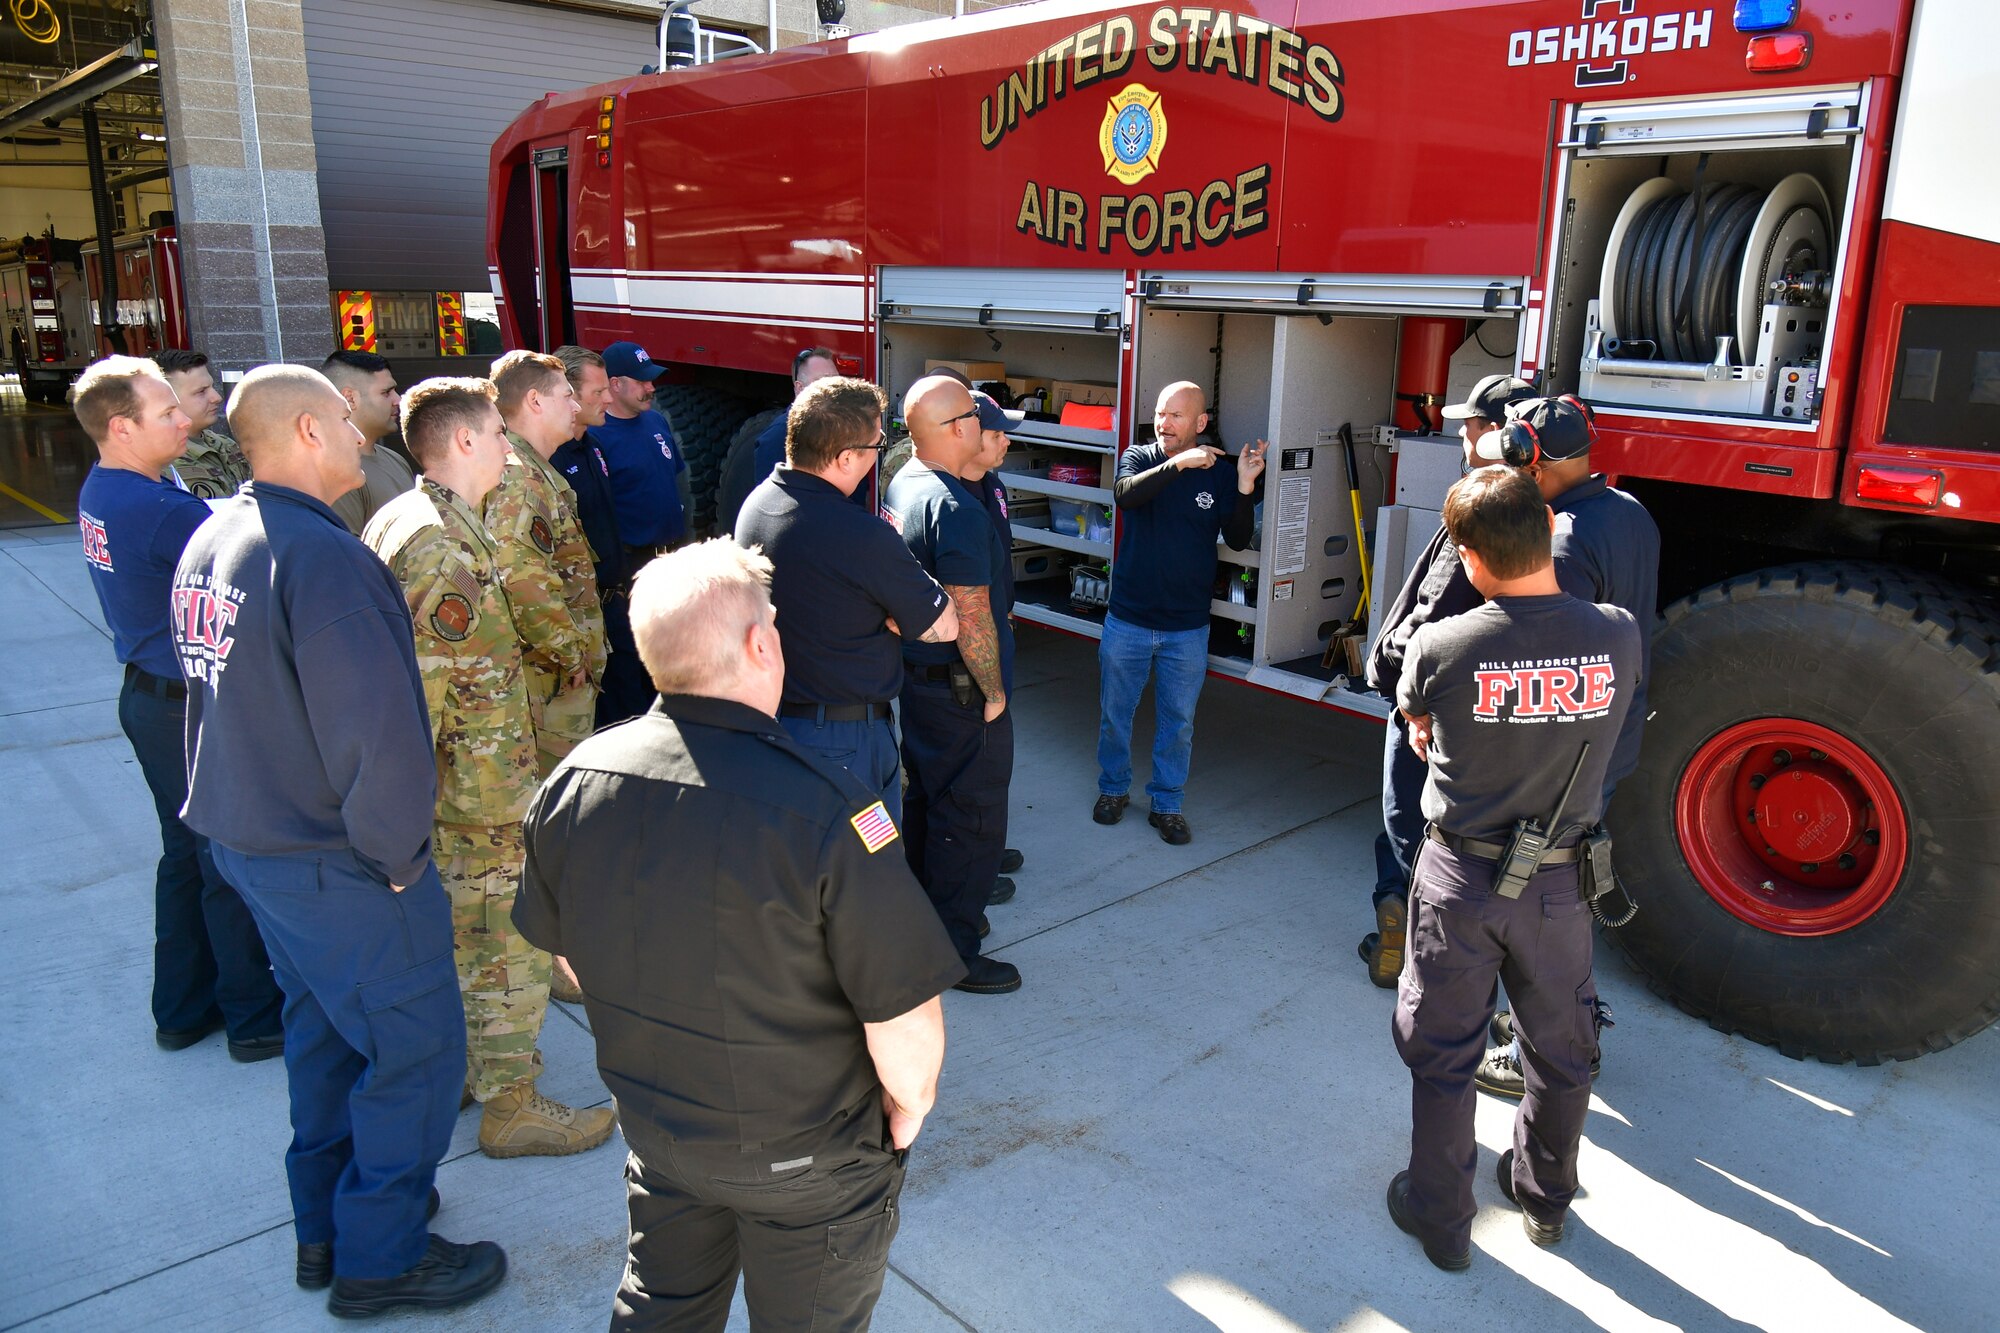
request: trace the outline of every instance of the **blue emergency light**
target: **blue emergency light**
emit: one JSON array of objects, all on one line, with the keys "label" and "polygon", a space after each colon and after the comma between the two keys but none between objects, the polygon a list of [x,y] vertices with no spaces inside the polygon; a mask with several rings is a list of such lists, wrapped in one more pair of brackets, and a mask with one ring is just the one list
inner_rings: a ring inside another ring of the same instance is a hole
[{"label": "blue emergency light", "polygon": [[1790,28],[1797,20],[1800,0],[1735,0],[1733,19],[1735,30],[1744,33],[1760,33]]}]

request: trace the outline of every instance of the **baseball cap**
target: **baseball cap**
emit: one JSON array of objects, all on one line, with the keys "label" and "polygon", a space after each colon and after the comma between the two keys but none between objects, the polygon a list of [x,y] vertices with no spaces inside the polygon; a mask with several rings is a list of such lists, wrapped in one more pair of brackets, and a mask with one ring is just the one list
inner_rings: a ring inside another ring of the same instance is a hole
[{"label": "baseball cap", "polygon": [[[1538,398],[1510,405],[1506,410],[1509,422],[1521,424],[1534,438],[1542,462],[1563,462],[1587,455],[1591,445],[1591,429],[1586,411],[1572,399]],[[1482,437],[1474,450],[1480,459],[1491,462],[1503,461],[1505,431],[1493,431]]]},{"label": "baseball cap", "polygon": [[1461,420],[1475,416],[1497,423],[1505,421],[1507,405],[1533,398],[1536,392],[1532,385],[1514,376],[1497,374],[1484,377],[1476,383],[1464,403],[1447,405],[1441,409],[1441,417],[1451,420]]},{"label": "baseball cap", "polygon": [[643,347],[634,342],[623,341],[610,344],[603,352],[606,372],[610,377],[623,377],[646,381],[654,380],[666,372],[666,367],[653,361]]},{"label": "baseball cap", "polygon": [[982,391],[973,391],[972,397],[979,414],[979,423],[982,430],[1010,432],[1025,420],[1025,412],[1003,410],[994,398]]}]

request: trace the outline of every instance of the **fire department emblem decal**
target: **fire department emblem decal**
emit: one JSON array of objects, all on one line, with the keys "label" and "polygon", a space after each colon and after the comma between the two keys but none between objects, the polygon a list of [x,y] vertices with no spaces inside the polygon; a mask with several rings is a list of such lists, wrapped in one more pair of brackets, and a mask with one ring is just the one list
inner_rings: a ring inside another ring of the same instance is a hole
[{"label": "fire department emblem decal", "polygon": [[1168,126],[1159,94],[1138,83],[1125,85],[1107,104],[1100,128],[1099,141],[1107,173],[1122,184],[1133,185],[1157,170],[1167,136]]}]

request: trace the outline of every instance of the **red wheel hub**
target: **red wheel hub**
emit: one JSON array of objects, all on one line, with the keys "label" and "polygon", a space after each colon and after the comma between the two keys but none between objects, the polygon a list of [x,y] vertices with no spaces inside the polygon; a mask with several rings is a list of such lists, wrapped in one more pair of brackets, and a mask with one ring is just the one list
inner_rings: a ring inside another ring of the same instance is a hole
[{"label": "red wheel hub", "polygon": [[1908,828],[1902,802],[1881,766],[1855,743],[1823,726],[1793,719],[1769,718],[1735,724],[1697,749],[1681,778],[1675,797],[1676,830],[1684,856],[1698,881],[1717,903],[1739,919],[1779,935],[1820,936],[1851,929],[1876,912],[1892,896],[1908,855]]}]

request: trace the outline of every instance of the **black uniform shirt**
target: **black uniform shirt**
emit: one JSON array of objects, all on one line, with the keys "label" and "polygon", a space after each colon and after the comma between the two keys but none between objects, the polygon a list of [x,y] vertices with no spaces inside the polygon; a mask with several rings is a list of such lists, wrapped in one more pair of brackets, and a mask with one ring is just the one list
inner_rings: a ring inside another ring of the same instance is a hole
[{"label": "black uniform shirt", "polygon": [[1636,768],[1646,710],[1646,693],[1650,675],[1650,636],[1656,619],[1660,537],[1654,521],[1637,498],[1611,487],[1601,474],[1576,485],[1550,502],[1556,517],[1552,546],[1557,576],[1563,589],[1581,600],[1618,606],[1632,614],[1642,630],[1641,670],[1629,693],[1629,707],[1607,774],[1607,782],[1616,783]]},{"label": "black uniform shirt", "polygon": [[1447,530],[1441,523],[1422,555],[1413,565],[1400,592],[1385,614],[1368,663],[1367,678],[1372,688],[1385,695],[1393,695],[1403,674],[1405,653],[1412,637],[1421,625],[1455,616],[1480,606],[1484,600],[1465,574],[1456,545],[1451,542]]},{"label": "black uniform shirt", "polygon": [[1000,472],[987,472],[974,486],[999,536],[1001,550],[1009,557],[999,567],[999,581],[993,592],[993,609],[996,617],[1011,614],[1014,603],[1015,582],[1012,558],[1013,537],[1005,487]]},{"label": "black uniform shirt", "polygon": [[[1560,594],[1500,598],[1451,619],[1423,626],[1411,639],[1396,701],[1406,715],[1432,717],[1429,766],[1421,803],[1426,820],[1460,836],[1503,842],[1518,818],[1544,819],[1555,805],[1586,741],[1592,746],[1560,823],[1591,828],[1602,818],[1604,777],[1639,669],[1642,636],[1629,612]],[[1561,843],[1573,843],[1577,834],[1558,831]]]},{"label": "black uniform shirt", "polygon": [[600,448],[586,435],[557,447],[549,461],[568,481],[576,497],[580,525],[596,559],[594,569],[600,593],[619,585],[625,578],[623,547],[617,523],[615,498],[611,486],[609,465]]},{"label": "black uniform shirt", "polygon": [[768,717],[738,702],[670,695],[645,715],[582,741],[544,784],[525,820],[526,864],[512,917],[533,945],[568,956],[583,987],[601,1073],[619,1102],[625,1133],[635,1143],[752,1144],[780,1140],[827,1125],[878,1087],[862,1024],[892,1019],[932,999],[966,973],[906,859],[876,794],[843,771],[819,765]]},{"label": "black uniform shirt", "polygon": [[760,546],[774,566],[771,594],[785,651],[785,702],[833,705],[884,703],[898,696],[903,677],[901,640],[886,628],[885,617],[895,618],[902,633],[915,641],[941,617],[949,599],[884,521],[853,504],[824,478],[782,464],[746,498],[734,532],[740,544]]}]

